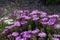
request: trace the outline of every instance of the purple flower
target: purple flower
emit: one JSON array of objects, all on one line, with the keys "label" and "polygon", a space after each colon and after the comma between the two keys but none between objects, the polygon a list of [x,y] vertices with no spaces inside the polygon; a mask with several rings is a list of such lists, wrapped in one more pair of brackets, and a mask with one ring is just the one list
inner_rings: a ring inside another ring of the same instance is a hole
[{"label": "purple flower", "polygon": [[29,31],[24,31],[19,34],[23,35],[27,33],[29,33],[30,34],[32,30],[27,30]]},{"label": "purple flower", "polygon": [[25,15],[20,16],[23,18],[27,16]]},{"label": "purple flower", "polygon": [[31,19],[31,17],[24,15],[22,16],[23,18],[29,20],[27,19]]},{"label": "purple flower", "polygon": [[19,19],[23,17],[19,15],[17,15],[16,19]]},{"label": "purple flower", "polygon": [[19,34],[23,35],[27,33],[27,32],[28,31],[24,31]]},{"label": "purple flower", "polygon": [[42,37],[46,37],[47,34],[43,32],[37,34],[39,35],[37,36]]},{"label": "purple flower", "polygon": [[56,29],[60,29],[60,24],[55,24],[54,27]]},{"label": "purple flower", "polygon": [[58,19],[59,15],[55,14],[51,16],[56,17],[57,17]]},{"label": "purple flower", "polygon": [[42,11],[40,13],[40,17],[46,17],[47,15],[47,13]]},{"label": "purple flower", "polygon": [[55,23],[56,19],[57,18],[50,18],[48,22],[47,21],[48,25],[53,25]]},{"label": "purple flower", "polygon": [[15,27],[16,26],[20,26],[20,22],[19,21],[15,21],[17,22],[14,22]]},{"label": "purple flower", "polygon": [[33,34],[35,34],[39,32],[41,30],[38,29],[36,29],[30,32]]},{"label": "purple flower", "polygon": [[53,18],[53,16],[51,15],[46,16],[49,18]]},{"label": "purple flower", "polygon": [[17,37],[16,38],[15,40],[27,40],[27,38],[23,38]]},{"label": "purple flower", "polygon": [[60,34],[53,34],[54,37],[60,37]]},{"label": "purple flower", "polygon": [[39,17],[34,17],[33,20],[35,21],[39,19]]},{"label": "purple flower", "polygon": [[59,40],[59,38],[52,38],[52,40]]},{"label": "purple flower", "polygon": [[55,15],[48,15],[48,18],[54,18],[55,17],[56,18],[57,17],[58,19],[59,15],[53,14]]},{"label": "purple flower", "polygon": [[21,21],[22,26],[23,25],[27,23],[27,21]]},{"label": "purple flower", "polygon": [[30,15],[39,14],[41,12],[37,10],[33,10],[30,14]]},{"label": "purple flower", "polygon": [[12,37],[12,34],[10,34],[6,36],[9,38]]},{"label": "purple flower", "polygon": [[33,18],[39,17],[36,15],[32,15],[32,19]]},{"label": "purple flower", "polygon": [[40,23],[42,24],[46,24],[48,23],[44,21],[42,22]]},{"label": "purple flower", "polygon": [[17,36],[15,40],[20,40],[21,38],[19,35],[18,38]]},{"label": "purple flower", "polygon": [[28,33],[31,33],[32,31],[33,30],[28,30]]},{"label": "purple flower", "polygon": [[26,16],[25,19],[31,19],[31,17]]},{"label": "purple flower", "polygon": [[19,33],[17,32],[13,32],[12,35],[13,36],[15,37],[19,35]]},{"label": "purple flower", "polygon": [[11,29],[15,26],[13,25],[9,26],[4,27],[7,29]]},{"label": "purple flower", "polygon": [[32,37],[31,36],[31,34],[27,33],[28,34],[24,34],[23,37],[28,38]]},{"label": "purple flower", "polygon": [[1,33],[4,34],[9,30],[7,29],[3,29],[5,30]]},{"label": "purple flower", "polygon": [[49,19],[47,18],[42,18],[42,21],[47,21]]},{"label": "purple flower", "polygon": [[30,32],[29,34],[28,31],[25,31],[21,33],[22,36],[26,38],[30,38],[31,36]]}]

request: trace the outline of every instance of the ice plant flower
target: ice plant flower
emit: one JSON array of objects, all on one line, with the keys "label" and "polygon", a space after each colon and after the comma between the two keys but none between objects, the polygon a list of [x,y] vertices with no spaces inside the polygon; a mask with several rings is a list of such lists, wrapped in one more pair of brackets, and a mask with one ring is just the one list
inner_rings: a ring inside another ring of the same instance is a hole
[{"label": "ice plant flower", "polygon": [[23,37],[28,38],[32,37],[31,36],[31,34],[27,31],[23,31],[25,32],[20,33]]},{"label": "ice plant flower", "polygon": [[15,24],[13,25],[17,26],[21,26],[20,22],[18,21],[17,21],[13,23]]},{"label": "ice plant flower", "polygon": [[42,37],[46,37],[48,35],[44,32],[42,32],[37,34],[39,35],[37,36]]},{"label": "ice plant flower", "polygon": [[46,16],[49,18],[53,18],[53,16],[51,15]]},{"label": "ice plant flower", "polygon": [[43,18],[40,20],[45,21],[49,20],[47,19],[49,18]]},{"label": "ice plant flower", "polygon": [[19,34],[23,35],[27,33],[27,32],[28,31],[24,31]]},{"label": "ice plant flower", "polygon": [[12,34],[10,34],[6,36],[9,38],[12,37]]},{"label": "ice plant flower", "polygon": [[17,14],[16,19],[21,19],[23,17],[19,15],[18,16]]},{"label": "ice plant flower", "polygon": [[9,29],[4,29],[2,33],[3,34],[5,34],[8,30]]},{"label": "ice plant flower", "polygon": [[33,10],[30,14],[30,15],[34,15],[39,13],[41,12],[37,10]]},{"label": "ice plant flower", "polygon": [[26,17],[24,18],[28,20],[32,18],[28,16],[26,16]]},{"label": "ice plant flower", "polygon": [[13,24],[15,22],[7,22],[7,24]]},{"label": "ice plant flower", "polygon": [[42,11],[40,13],[40,17],[46,17],[47,15],[47,13]]},{"label": "ice plant flower", "polygon": [[60,24],[55,24],[54,27],[56,29],[60,29]]},{"label": "ice plant flower", "polygon": [[50,18],[48,22],[46,23],[49,25],[53,25],[55,23],[56,19],[57,18]]},{"label": "ice plant flower", "polygon": [[[15,19],[16,21],[13,20],[13,19],[8,19],[8,17],[5,18],[5,17],[1,18],[1,20],[0,20],[1,22],[3,21],[4,23],[7,23],[7,24],[12,24],[8,26],[5,26],[5,29],[2,31],[2,34],[6,34],[8,32],[8,29],[10,31],[10,29],[14,28],[14,27],[20,27],[21,26],[22,27],[22,26],[28,26],[30,28],[29,26],[35,26],[31,24],[28,24],[28,22],[30,19],[33,22],[34,21],[34,22],[38,22],[39,19],[40,23],[43,25],[45,24],[45,25],[47,24],[47,25],[52,25],[55,29],[58,29],[57,31],[59,31],[60,28],[60,23],[58,22],[58,24],[55,24],[57,20],[60,21],[60,15],[56,15],[55,13],[54,15],[47,15],[47,13],[46,12],[40,11],[39,10],[34,10],[32,12],[29,13],[29,10],[18,10],[16,11],[12,14],[12,17],[17,18]],[[38,37],[40,37],[40,38],[44,38],[43,40],[45,40],[45,38],[44,37],[46,37],[48,34],[45,33],[46,30],[44,30],[44,32],[40,32],[40,30],[39,29],[31,30],[28,29],[28,31],[23,31],[24,29],[21,28],[21,30],[18,30],[14,32],[7,35],[8,38],[15,37],[15,39],[14,40],[28,40],[29,38],[31,38],[31,35],[33,35],[33,34],[38,34]],[[51,38],[51,40],[60,40],[59,38],[60,38],[60,34],[55,34],[55,33],[52,35],[53,38]],[[18,33],[17,31],[20,31],[20,33]],[[24,25],[24,24],[28,24],[28,25]],[[39,24],[35,24],[39,26]],[[43,29],[45,28],[43,27]],[[49,38],[47,37],[47,39]],[[1,21],[1,20],[3,20]],[[60,33],[58,32],[58,33]],[[19,34],[21,34],[19,35]],[[11,40],[13,40],[11,39]],[[16,12],[16,13],[15,13]],[[41,21],[40,20],[41,20]],[[48,31],[48,30],[47,30]],[[51,31],[51,30],[50,30]],[[55,30],[56,31],[56,30]],[[21,31],[22,31],[22,32]],[[8,40],[8,39],[7,39]],[[31,40],[32,40],[32,39]]]},{"label": "ice plant flower", "polygon": [[44,21],[43,21],[40,23],[46,25],[48,23]]},{"label": "ice plant flower", "polygon": [[22,26],[23,25],[27,23],[27,21],[23,21],[25,20],[21,21]]},{"label": "ice plant flower", "polygon": [[39,17],[34,17],[33,20],[35,21],[39,19]]},{"label": "ice plant flower", "polygon": [[50,40],[59,40],[59,38],[53,38]]},{"label": "ice plant flower", "polygon": [[19,34],[23,35],[25,33],[29,33],[30,34],[32,30],[27,30],[29,31],[24,31]]},{"label": "ice plant flower", "polygon": [[4,20],[4,18],[1,18],[0,20]]},{"label": "ice plant flower", "polygon": [[7,16],[0,19],[2,22],[2,20],[6,20],[10,18]]},{"label": "ice plant flower", "polygon": [[27,33],[28,34],[24,34],[23,37],[28,38],[32,37],[31,36],[31,34]]},{"label": "ice plant flower", "polygon": [[16,40],[27,40],[27,38],[20,38],[20,36],[19,36],[14,39]]},{"label": "ice plant flower", "polygon": [[19,33],[17,32],[13,32],[12,35],[13,36],[15,37],[19,35]]},{"label": "ice plant flower", "polygon": [[8,20],[4,20],[4,23],[11,24],[15,23],[13,21],[13,19],[6,19]]},{"label": "ice plant flower", "polygon": [[60,34],[53,34],[54,37],[60,37]]},{"label": "ice plant flower", "polygon": [[36,30],[32,30],[31,33],[34,34],[39,33],[41,31],[38,29],[34,29]]},{"label": "ice plant flower", "polygon": [[37,15],[33,15],[30,17],[34,18],[39,17]]},{"label": "ice plant flower", "polygon": [[13,21],[13,19],[7,19],[9,20],[5,20],[8,21]]},{"label": "ice plant flower", "polygon": [[4,27],[7,29],[11,29],[15,26],[13,25],[9,26]]},{"label": "ice plant flower", "polygon": [[21,17],[28,20],[28,19],[32,19],[30,18],[32,17],[24,15]]},{"label": "ice plant flower", "polygon": [[33,31],[31,30],[26,31],[29,33],[30,33]]},{"label": "ice plant flower", "polygon": [[54,18],[52,17],[57,18],[60,16],[56,14],[52,15],[48,15],[48,18]]},{"label": "ice plant flower", "polygon": [[53,17],[57,17],[58,19],[59,15],[55,14],[51,16]]},{"label": "ice plant flower", "polygon": [[16,40],[20,40],[21,38],[22,37],[18,36],[14,39]]}]

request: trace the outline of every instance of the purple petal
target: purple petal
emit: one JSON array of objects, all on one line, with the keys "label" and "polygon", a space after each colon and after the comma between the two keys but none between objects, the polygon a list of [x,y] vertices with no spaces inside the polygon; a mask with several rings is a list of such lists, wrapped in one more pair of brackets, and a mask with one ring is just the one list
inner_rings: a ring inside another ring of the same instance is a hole
[{"label": "purple petal", "polygon": [[52,40],[59,40],[59,38],[52,38]]},{"label": "purple petal", "polygon": [[14,37],[19,35],[19,33],[18,32],[14,32],[13,31],[12,36],[14,36]]},{"label": "purple petal", "polygon": [[15,21],[17,22],[14,22],[15,27],[16,26],[20,26],[20,22],[19,21]]},{"label": "purple petal", "polygon": [[39,35],[37,36],[42,37],[46,37],[48,35],[46,33],[42,32],[37,34]]}]

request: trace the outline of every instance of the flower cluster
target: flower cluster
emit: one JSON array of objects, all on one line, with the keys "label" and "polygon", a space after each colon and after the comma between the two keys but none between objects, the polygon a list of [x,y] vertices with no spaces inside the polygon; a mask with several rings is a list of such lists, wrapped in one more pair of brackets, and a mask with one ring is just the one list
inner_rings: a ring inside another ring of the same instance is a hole
[{"label": "flower cluster", "polygon": [[[9,24],[10,25],[5,26],[4,31],[3,29],[2,34],[5,34],[3,35],[7,34],[7,37],[10,38],[12,37],[16,40],[29,40],[31,37],[32,39],[30,40],[35,40],[35,39],[38,40],[36,39],[41,40],[60,40],[59,38],[60,36],[60,31],[59,33],[60,27],[60,22],[59,24],[60,20],[60,15],[56,14],[51,15],[47,15],[47,13],[42,11],[37,10],[33,10],[31,13],[29,10],[18,10],[15,14],[15,12],[11,14],[11,17],[13,17],[13,19],[5,20],[4,22]],[[34,39],[33,39],[32,35],[35,36],[36,34],[36,38]],[[9,18],[4,18],[7,19]],[[12,22],[12,21],[13,21],[14,22]],[[11,23],[10,23],[10,22],[11,22]]]},{"label": "flower cluster", "polygon": [[[31,30],[20,32],[22,33],[14,32],[12,33],[7,36],[8,38],[15,37],[15,40],[19,40],[17,39],[21,40],[21,39],[25,40],[29,38],[32,38],[30,37],[34,34],[38,34],[39,37],[46,37],[47,34],[43,32],[39,32],[41,31],[38,29],[34,29],[36,30]],[[22,34],[22,38],[21,36]]]}]

